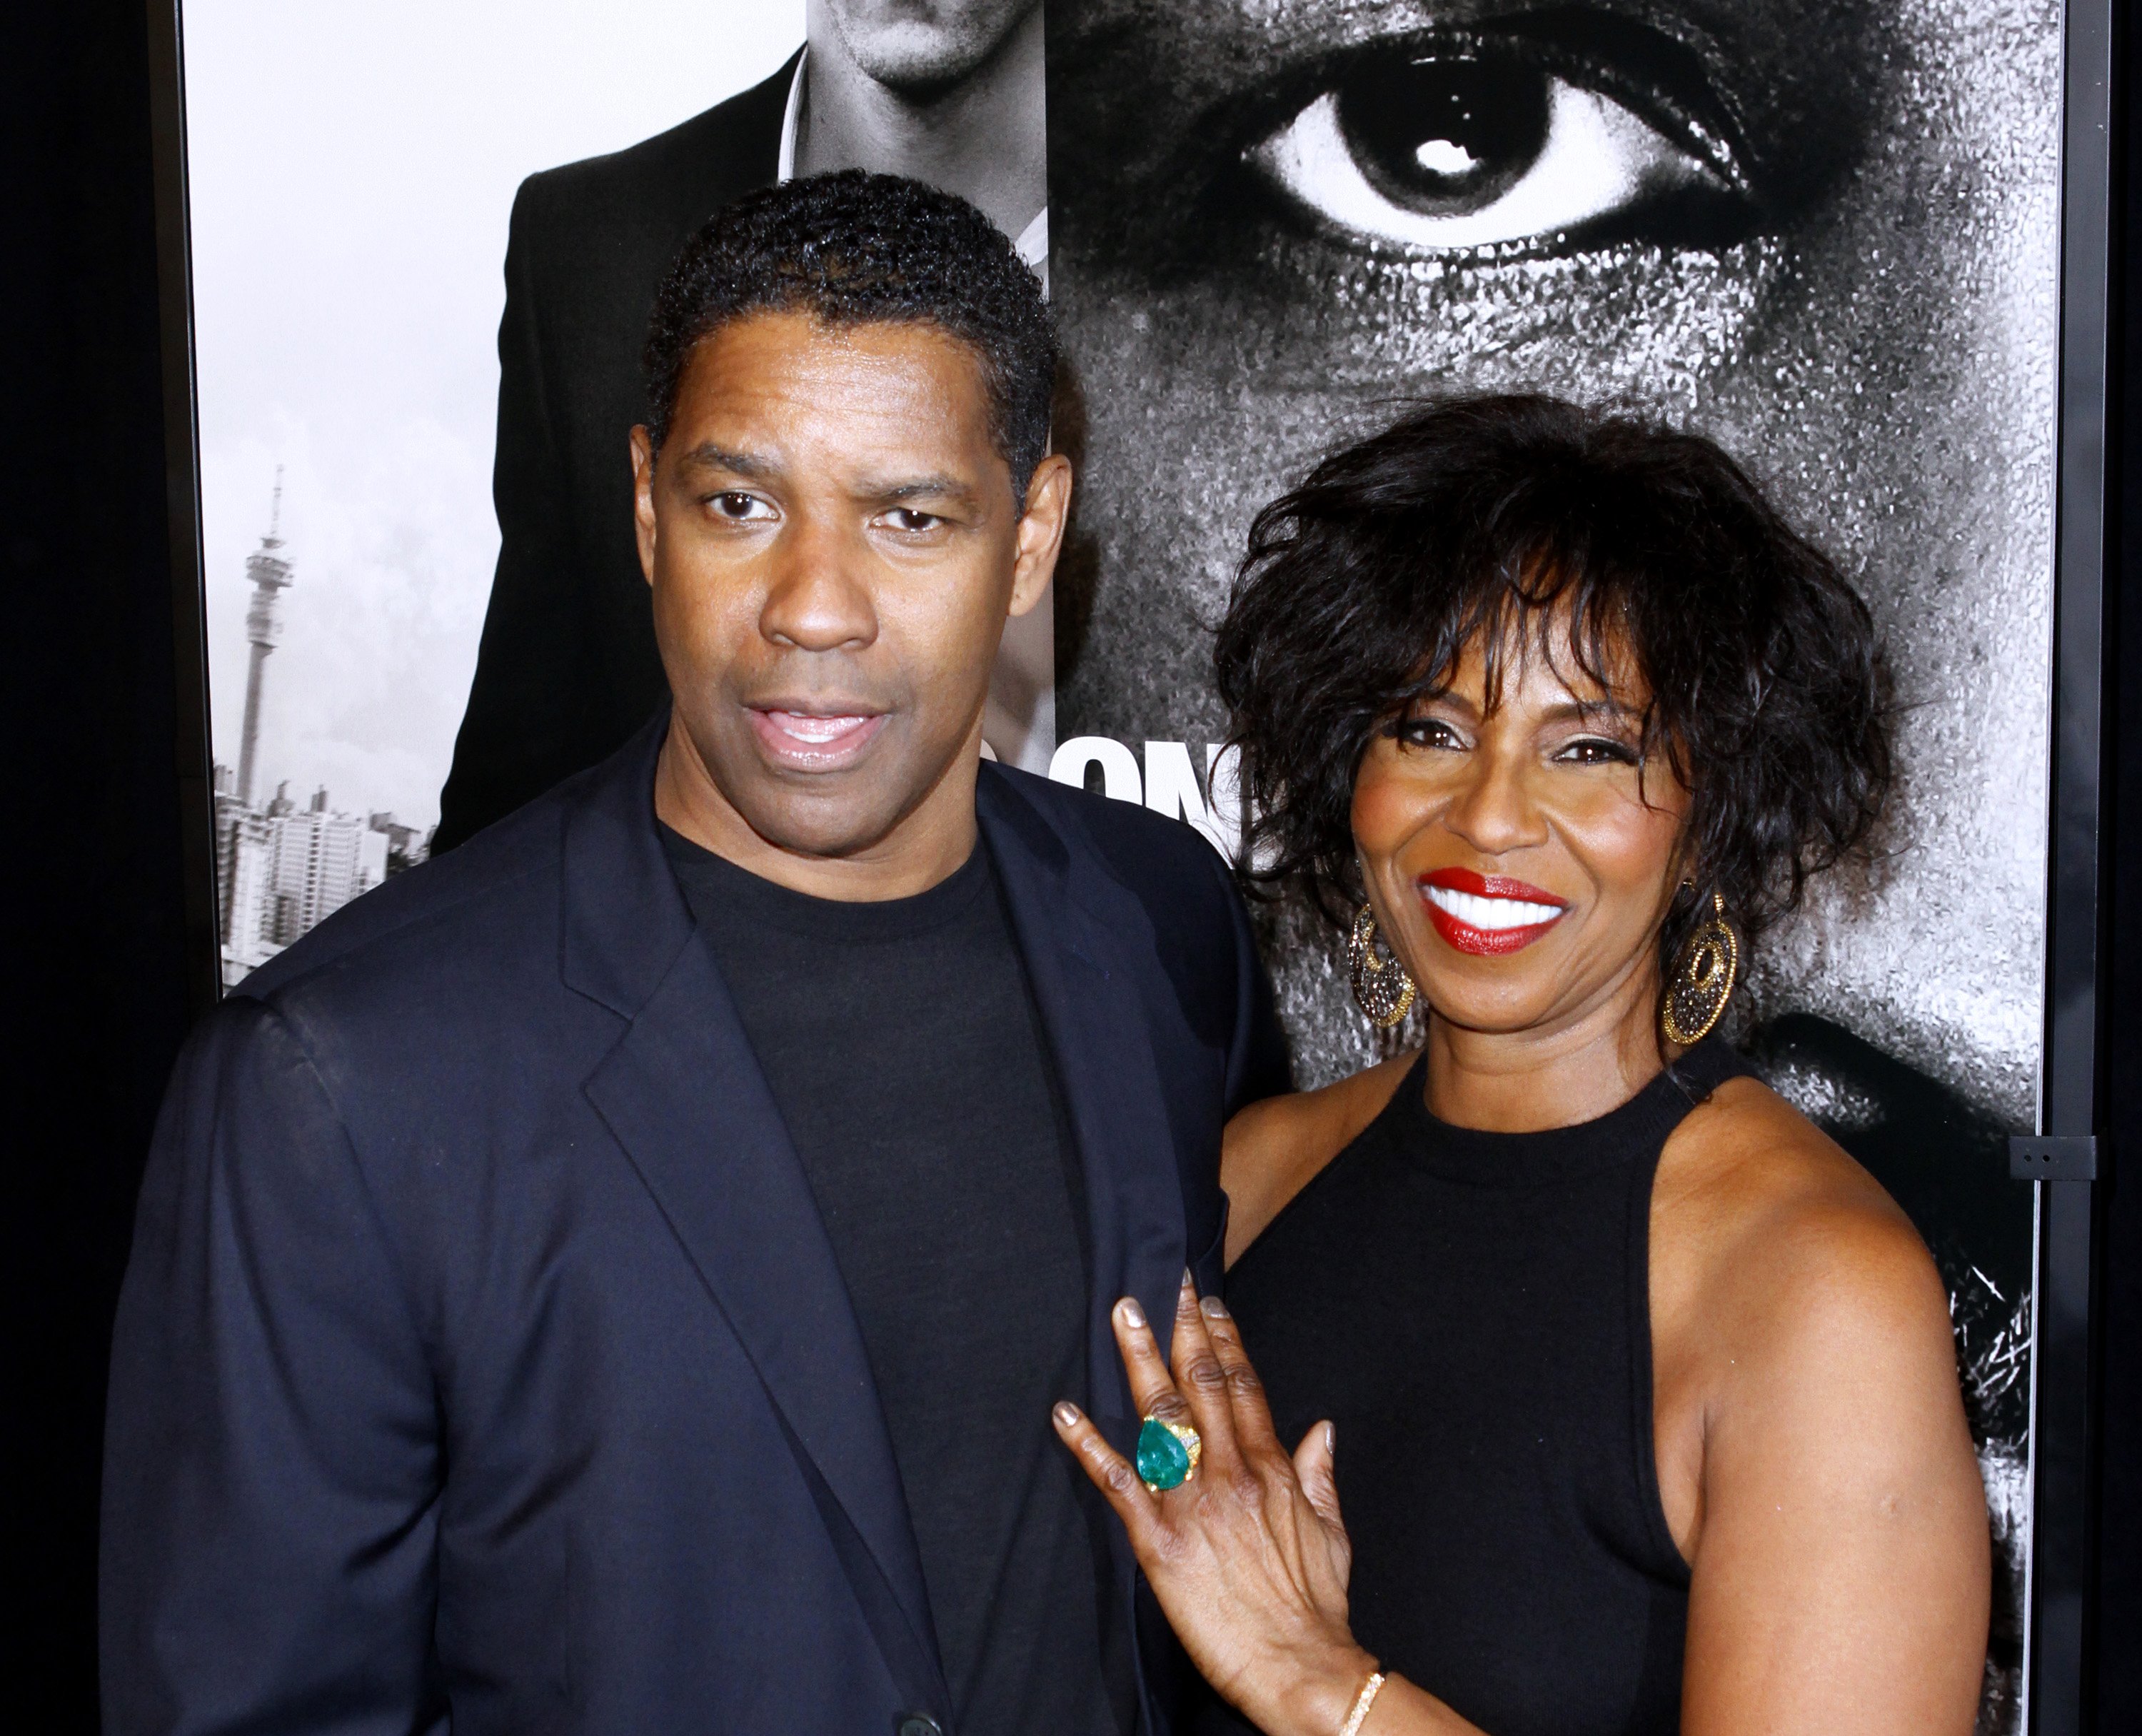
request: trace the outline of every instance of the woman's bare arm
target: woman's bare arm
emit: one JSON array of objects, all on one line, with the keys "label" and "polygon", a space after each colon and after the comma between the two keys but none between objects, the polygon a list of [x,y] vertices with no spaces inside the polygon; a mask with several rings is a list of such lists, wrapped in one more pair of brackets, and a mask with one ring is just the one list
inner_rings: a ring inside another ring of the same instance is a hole
[{"label": "woman's bare arm", "polygon": [[1981,1690],[1990,1591],[1990,1543],[1983,1491],[1960,1397],[1946,1295],[1929,1255],[1907,1219],[1858,1165],[1770,1092],[1744,1081],[1692,1116],[1665,1155],[1654,1205],[1653,1288],[1662,1496],[1692,1572],[1682,1727],[1691,1736],[1759,1729],[1779,1734],[1970,1732]]}]

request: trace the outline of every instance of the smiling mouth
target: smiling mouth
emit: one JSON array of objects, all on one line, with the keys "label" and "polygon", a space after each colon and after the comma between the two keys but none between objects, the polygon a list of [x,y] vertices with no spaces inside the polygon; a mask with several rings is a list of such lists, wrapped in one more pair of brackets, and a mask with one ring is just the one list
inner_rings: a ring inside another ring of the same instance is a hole
[{"label": "smiling mouth", "polygon": [[821,770],[839,769],[857,759],[880,730],[886,718],[883,713],[809,713],[785,708],[754,706],[748,709],[760,743],[774,758],[797,769]]},{"label": "smiling mouth", "polygon": [[1483,876],[1464,869],[1442,869],[1422,878],[1418,887],[1434,927],[1444,940],[1455,950],[1478,956],[1500,956],[1519,951],[1545,934],[1566,913],[1567,903],[1539,888],[1503,876]]}]

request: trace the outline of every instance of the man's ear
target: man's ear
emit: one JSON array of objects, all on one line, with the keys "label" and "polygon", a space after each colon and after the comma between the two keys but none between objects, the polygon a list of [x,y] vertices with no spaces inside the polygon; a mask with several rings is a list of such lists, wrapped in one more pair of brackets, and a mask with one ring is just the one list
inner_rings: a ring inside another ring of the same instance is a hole
[{"label": "man's ear", "polygon": [[636,542],[644,578],[652,585],[657,532],[653,492],[656,468],[656,454],[649,429],[644,425],[635,425],[629,433],[629,445],[634,476],[634,492]]},{"label": "man's ear", "polygon": [[1067,524],[1073,489],[1073,469],[1067,458],[1054,452],[1043,457],[1029,481],[1024,509],[1018,525],[1014,580],[1009,614],[1016,618],[1029,613],[1045,594],[1058,559]]}]

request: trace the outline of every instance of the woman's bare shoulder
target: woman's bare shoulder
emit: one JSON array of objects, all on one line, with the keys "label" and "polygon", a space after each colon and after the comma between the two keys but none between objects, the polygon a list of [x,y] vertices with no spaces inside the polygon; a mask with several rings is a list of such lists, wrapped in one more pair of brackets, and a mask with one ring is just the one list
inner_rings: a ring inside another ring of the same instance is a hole
[{"label": "woman's bare shoulder", "polygon": [[1223,1148],[1221,1182],[1231,1201],[1225,1259],[1230,1265],[1296,1194],[1383,1111],[1416,1057],[1409,1051],[1320,1089],[1268,1099],[1244,1108],[1226,1125]]},{"label": "woman's bare shoulder", "polygon": [[1743,1375],[1765,1369],[1785,1375],[1849,1347],[1853,1358],[1881,1346],[1880,1361],[1915,1352],[1943,1371],[1953,1371],[1946,1294],[1931,1257],[1912,1224],[1872,1175],[1785,1100],[1756,1080],[1730,1081],[1686,1118],[1662,1152],[1652,1204],[1655,1335],[1677,1320],[1702,1328],[1691,1337]]},{"label": "woman's bare shoulder", "polygon": [[1769,1087],[1752,1077],[1728,1081],[1686,1116],[1661,1152],[1656,1201],[1661,1208],[1681,1212],[1710,1234],[1732,1241],[1742,1235],[1769,1236],[1793,1220],[1808,1217],[1909,1229],[1908,1222],[1878,1183],[1834,1140]]}]

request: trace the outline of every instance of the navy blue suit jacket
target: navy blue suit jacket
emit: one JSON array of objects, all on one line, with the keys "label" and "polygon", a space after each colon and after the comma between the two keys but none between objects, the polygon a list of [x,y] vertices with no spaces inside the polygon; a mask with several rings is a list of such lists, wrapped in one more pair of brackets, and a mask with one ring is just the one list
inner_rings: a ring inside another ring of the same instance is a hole
[{"label": "navy blue suit jacket", "polygon": [[[192,1038],[171,1085],[144,1188],[114,1344],[101,1556],[104,1709],[110,1732],[692,1731],[886,1736],[911,1710],[953,1727],[902,1491],[856,1323],[808,1187],[709,949],[700,942],[654,828],[651,789],[659,728],[457,851],[363,898],[254,975]],[[1195,833],[1153,816],[985,764],[976,799],[1067,1097],[1091,1209],[1090,1390],[1095,1417],[1120,1444],[1133,1426],[1107,1310],[1124,1293],[1166,1319],[1186,1263],[1217,1286],[1224,1213],[1216,1164],[1225,1115],[1286,1082],[1267,987],[1224,865]],[[1114,1589],[1144,1665],[1148,1728],[1167,1728],[1164,1645],[1119,1535]]]}]

